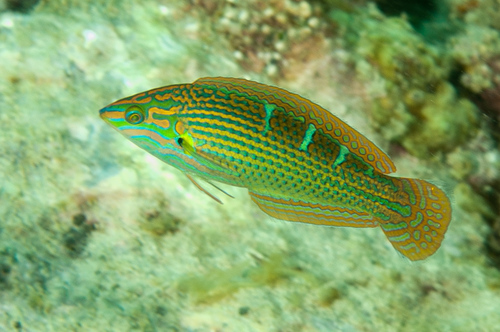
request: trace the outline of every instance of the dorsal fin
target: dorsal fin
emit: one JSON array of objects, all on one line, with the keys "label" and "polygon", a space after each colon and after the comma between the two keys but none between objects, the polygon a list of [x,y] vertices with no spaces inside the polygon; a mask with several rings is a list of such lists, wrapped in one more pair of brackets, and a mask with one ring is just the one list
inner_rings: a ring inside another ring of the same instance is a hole
[{"label": "dorsal fin", "polygon": [[321,130],[324,134],[329,135],[350,151],[358,156],[378,171],[384,174],[395,172],[396,168],[389,156],[364,136],[353,128],[320,106],[298,95],[277,87],[267,85],[243,79],[235,78],[214,77],[214,78],[207,77],[196,80],[192,85],[206,85],[215,86],[220,89],[233,90],[237,93],[244,93],[250,98],[257,98],[280,107],[286,112],[298,118],[303,117],[308,122],[313,124],[317,130]]}]

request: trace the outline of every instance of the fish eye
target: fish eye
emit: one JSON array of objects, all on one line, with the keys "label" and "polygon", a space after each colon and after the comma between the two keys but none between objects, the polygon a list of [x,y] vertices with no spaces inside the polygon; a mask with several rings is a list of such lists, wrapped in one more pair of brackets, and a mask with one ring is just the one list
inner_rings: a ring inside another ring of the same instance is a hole
[{"label": "fish eye", "polygon": [[129,123],[134,125],[139,124],[144,121],[144,111],[138,106],[135,105],[128,108],[125,113],[125,120]]}]

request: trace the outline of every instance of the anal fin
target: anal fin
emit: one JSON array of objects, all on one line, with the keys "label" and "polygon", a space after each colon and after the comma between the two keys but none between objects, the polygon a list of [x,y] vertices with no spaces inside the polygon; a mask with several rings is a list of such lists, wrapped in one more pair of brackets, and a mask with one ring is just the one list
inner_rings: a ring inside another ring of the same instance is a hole
[{"label": "anal fin", "polygon": [[374,227],[378,226],[378,222],[374,220],[372,216],[365,212],[356,211],[349,209],[340,207],[307,202],[293,199],[287,199],[277,198],[251,191],[249,191],[252,200],[267,214],[275,218],[288,221],[308,223],[318,225],[352,227]]}]

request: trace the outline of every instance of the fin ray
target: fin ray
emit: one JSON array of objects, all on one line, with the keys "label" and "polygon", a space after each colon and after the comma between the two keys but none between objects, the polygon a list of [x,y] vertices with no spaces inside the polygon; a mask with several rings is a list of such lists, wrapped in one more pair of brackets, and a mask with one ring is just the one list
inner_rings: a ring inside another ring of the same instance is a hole
[{"label": "fin ray", "polygon": [[[220,204],[223,204],[221,200],[214,195],[209,192],[199,184],[195,181],[195,180],[190,174],[186,173],[185,173],[188,178],[198,189],[206,194]],[[224,190],[223,192],[225,193]]]},{"label": "fin ray", "polygon": [[234,199],[234,196],[233,196],[210,181],[208,180],[204,180],[208,183],[223,193],[229,197]]}]

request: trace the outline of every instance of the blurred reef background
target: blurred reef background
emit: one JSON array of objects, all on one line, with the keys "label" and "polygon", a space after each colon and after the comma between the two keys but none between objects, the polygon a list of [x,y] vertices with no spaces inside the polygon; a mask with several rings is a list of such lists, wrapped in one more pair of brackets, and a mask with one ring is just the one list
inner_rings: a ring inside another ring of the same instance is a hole
[{"label": "blurred reef background", "polygon": [[[301,0],[143,0],[0,0],[0,331],[474,331],[500,331],[500,0],[395,1]],[[196,189],[183,174],[138,149],[99,119],[98,109],[119,98],[162,85],[190,82],[202,76],[243,77],[283,87],[319,103],[379,144],[394,159],[399,175],[430,180],[443,187],[453,200],[454,217],[440,251],[425,261],[412,264],[399,256],[379,229],[326,228],[271,220],[251,202],[245,190],[226,188],[236,199],[225,199],[221,206]]]}]

